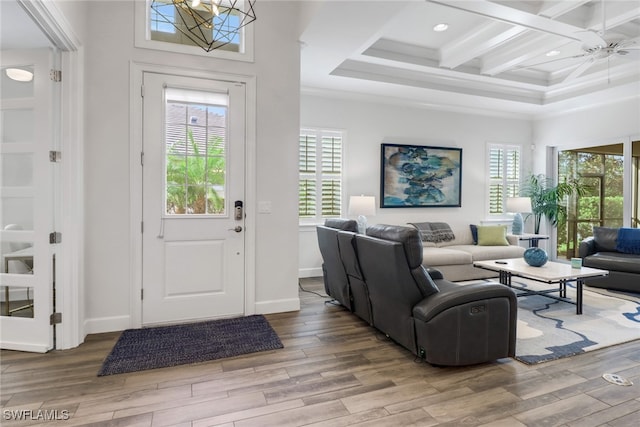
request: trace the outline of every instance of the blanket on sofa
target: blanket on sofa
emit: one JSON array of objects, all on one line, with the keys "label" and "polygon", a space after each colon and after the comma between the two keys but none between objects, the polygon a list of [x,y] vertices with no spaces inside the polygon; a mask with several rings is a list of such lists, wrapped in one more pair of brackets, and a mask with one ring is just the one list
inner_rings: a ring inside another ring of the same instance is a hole
[{"label": "blanket on sofa", "polygon": [[455,236],[449,224],[442,222],[422,222],[420,223],[408,223],[419,230],[421,238],[423,242],[431,242],[436,243],[454,240]]},{"label": "blanket on sofa", "polygon": [[618,229],[617,243],[616,247],[617,251],[624,253],[631,254],[640,254],[640,229],[636,228],[623,228]]}]

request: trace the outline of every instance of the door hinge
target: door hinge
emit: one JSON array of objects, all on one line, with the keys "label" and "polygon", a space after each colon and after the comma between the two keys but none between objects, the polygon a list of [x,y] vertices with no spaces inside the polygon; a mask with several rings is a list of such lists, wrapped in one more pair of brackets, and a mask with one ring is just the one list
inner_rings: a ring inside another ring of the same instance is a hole
[{"label": "door hinge", "polygon": [[144,298],[144,289],[141,289],[141,300],[145,299]]},{"label": "door hinge", "polygon": [[59,324],[62,322],[62,313],[58,312],[56,313],[52,313],[50,316],[50,325],[54,325]]},{"label": "door hinge", "polygon": [[140,155],[140,160],[141,166],[144,166],[144,152],[141,152]]},{"label": "door hinge", "polygon": [[57,70],[51,69],[50,72],[50,79],[54,82],[61,82],[62,80],[62,72],[61,70]]},{"label": "door hinge", "polygon": [[145,222],[141,221],[141,232],[143,235],[144,231],[144,223]]},{"label": "door hinge", "polygon": [[52,244],[56,244],[61,243],[61,232],[53,232],[49,234],[49,243]]},{"label": "door hinge", "polygon": [[49,158],[50,162],[60,162],[61,160],[61,151],[56,151],[53,150],[49,151]]},{"label": "door hinge", "polygon": [[145,86],[143,85],[141,85],[141,93],[140,91],[141,97],[143,97],[144,99],[145,93]]}]

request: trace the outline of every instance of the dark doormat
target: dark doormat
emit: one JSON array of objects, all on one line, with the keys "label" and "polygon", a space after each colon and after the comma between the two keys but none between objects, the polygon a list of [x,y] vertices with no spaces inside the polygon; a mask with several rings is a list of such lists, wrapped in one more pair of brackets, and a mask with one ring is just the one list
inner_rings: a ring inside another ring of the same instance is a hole
[{"label": "dark doormat", "polygon": [[111,352],[106,358],[98,374],[102,376],[195,363],[263,351],[283,348],[281,341],[266,319],[261,314],[243,317],[169,326],[124,330]]}]

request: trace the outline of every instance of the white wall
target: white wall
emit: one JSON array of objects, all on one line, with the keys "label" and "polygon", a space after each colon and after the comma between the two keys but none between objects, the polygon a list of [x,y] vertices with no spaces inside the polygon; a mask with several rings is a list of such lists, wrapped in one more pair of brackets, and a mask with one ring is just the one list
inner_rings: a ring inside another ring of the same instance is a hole
[{"label": "white wall", "polygon": [[272,201],[272,213],[257,215],[256,246],[256,304],[263,313],[283,302],[298,304],[297,283],[297,142],[299,127],[299,61],[298,30],[291,23],[297,21],[298,7],[294,2],[257,2],[255,29],[255,63],[248,63],[134,48],[134,1],[92,1],[87,4],[87,22],[92,22],[85,40],[85,108],[85,172],[86,238],[85,333],[122,329],[130,325],[132,263],[130,221],[132,213],[130,205],[129,138],[131,126],[130,91],[140,90],[129,86],[131,62],[177,66],[195,69],[256,76],[257,88],[257,150],[256,155],[257,201]]},{"label": "white wall", "polygon": [[569,148],[582,147],[623,142],[630,137],[638,138],[640,134],[640,93],[638,88],[633,89],[637,95],[630,99],[577,111],[554,115],[553,117],[537,120],[533,123],[534,137],[534,142],[536,146],[535,159],[536,168],[538,173],[545,173],[547,147]]},{"label": "white wall", "polygon": [[[628,86],[627,98],[618,102],[612,102],[587,108],[555,115],[550,117],[533,121],[534,143],[536,147],[534,157],[535,173],[552,174],[550,168],[554,162],[552,147],[558,150],[622,143],[628,145],[631,153],[631,141],[640,140],[640,83]],[[540,232],[549,234],[553,237],[557,230],[544,223]],[[625,213],[630,219],[631,205],[631,200],[625,200]],[[555,248],[551,248],[551,256],[555,256]],[[630,170],[627,174],[629,181],[631,174]],[[627,191],[632,191],[630,185]]]},{"label": "white wall", "polygon": [[[452,223],[476,223],[486,218],[485,211],[486,201],[484,184],[486,148],[488,142],[519,144],[523,146],[523,161],[525,172],[531,170],[530,156],[531,124],[530,120],[467,114],[351,100],[325,98],[320,96],[302,95],[301,100],[301,126],[346,130],[345,165],[345,200],[351,195],[374,195],[379,206],[380,186],[380,144],[384,142],[455,147],[463,148],[462,208],[393,208],[377,209],[376,215],[368,218],[370,224],[380,223],[399,224],[418,221],[446,221]],[[299,273],[301,277],[321,276],[321,262],[314,227],[304,227],[300,227],[300,258]]]}]

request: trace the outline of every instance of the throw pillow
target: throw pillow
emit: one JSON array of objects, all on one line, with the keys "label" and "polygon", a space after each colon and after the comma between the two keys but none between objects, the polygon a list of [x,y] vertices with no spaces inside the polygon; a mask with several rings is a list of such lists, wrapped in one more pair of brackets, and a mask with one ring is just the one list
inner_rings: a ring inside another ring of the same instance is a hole
[{"label": "throw pillow", "polygon": [[503,225],[498,226],[477,226],[478,236],[478,246],[507,246],[510,244],[506,238],[506,233],[507,227]]},{"label": "throw pillow", "polygon": [[617,243],[616,247],[617,251],[624,253],[640,255],[640,228],[623,228],[618,229]]},{"label": "throw pillow", "polygon": [[477,227],[479,226],[471,224],[473,225],[470,225],[470,229],[472,234],[472,237],[474,245],[477,245],[478,243],[478,234]]}]

